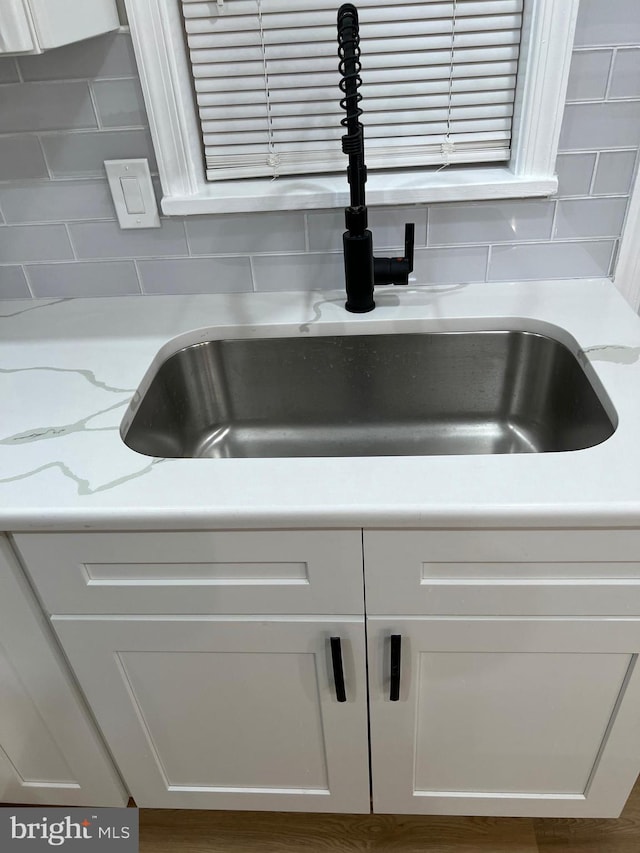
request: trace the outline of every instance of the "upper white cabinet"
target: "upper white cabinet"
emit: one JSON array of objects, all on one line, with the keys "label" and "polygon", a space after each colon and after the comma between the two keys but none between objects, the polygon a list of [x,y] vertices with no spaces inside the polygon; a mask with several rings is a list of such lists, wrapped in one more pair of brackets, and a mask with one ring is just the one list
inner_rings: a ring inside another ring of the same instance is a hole
[{"label": "upper white cabinet", "polygon": [[0,4],[0,54],[40,53],[46,50],[95,36],[118,28],[119,21],[115,0],[3,0]]}]

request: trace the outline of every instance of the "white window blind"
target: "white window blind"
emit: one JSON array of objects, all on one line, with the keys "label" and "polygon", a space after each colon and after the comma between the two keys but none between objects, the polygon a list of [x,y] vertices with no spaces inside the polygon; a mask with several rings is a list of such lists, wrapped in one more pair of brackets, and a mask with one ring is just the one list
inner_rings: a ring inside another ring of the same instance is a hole
[{"label": "white window blind", "polygon": [[[329,172],[344,169],[346,161],[339,142],[342,135],[337,48],[336,17],[341,0],[309,0],[298,5],[288,0],[181,0],[201,125],[208,180]],[[362,0],[356,3],[360,17],[363,111],[367,168],[373,169],[509,160],[523,0],[423,0],[411,3],[394,0]]]}]

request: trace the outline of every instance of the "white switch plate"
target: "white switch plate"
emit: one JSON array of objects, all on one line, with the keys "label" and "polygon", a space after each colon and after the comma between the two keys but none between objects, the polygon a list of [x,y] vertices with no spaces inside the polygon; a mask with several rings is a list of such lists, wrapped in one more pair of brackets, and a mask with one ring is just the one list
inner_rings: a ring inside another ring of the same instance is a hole
[{"label": "white switch plate", "polygon": [[119,223],[122,229],[143,228],[152,228],[161,226],[148,163],[147,159],[134,159],[132,160],[116,160],[104,161],[106,171]]}]

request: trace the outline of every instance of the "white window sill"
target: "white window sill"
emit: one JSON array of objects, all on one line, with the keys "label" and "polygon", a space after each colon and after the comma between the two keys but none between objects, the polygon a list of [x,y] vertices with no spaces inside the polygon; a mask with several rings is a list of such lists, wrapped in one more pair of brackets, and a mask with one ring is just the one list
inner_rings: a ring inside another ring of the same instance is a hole
[{"label": "white window sill", "polygon": [[[446,168],[440,171],[415,171],[370,174],[366,187],[366,201],[369,206],[413,204],[548,196],[557,193],[558,183],[556,176],[518,177],[506,167]],[[349,205],[349,189],[345,175],[313,175],[305,177],[235,181],[222,181],[201,186],[196,193],[186,196],[163,196],[162,209],[166,215],[183,215],[339,208]]]}]

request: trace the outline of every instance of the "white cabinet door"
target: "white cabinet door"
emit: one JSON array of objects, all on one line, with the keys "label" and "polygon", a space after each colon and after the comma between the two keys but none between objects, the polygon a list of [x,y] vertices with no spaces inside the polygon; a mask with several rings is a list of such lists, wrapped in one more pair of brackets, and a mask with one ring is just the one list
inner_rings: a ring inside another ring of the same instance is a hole
[{"label": "white cabinet door", "polygon": [[[145,807],[289,810],[302,811],[369,812],[369,791],[364,626],[363,617],[328,621],[314,617],[125,617],[106,616],[90,618],[54,617],[52,622],[137,805]],[[347,702],[337,702],[329,638],[341,637]]]},{"label": "white cabinet door", "polygon": [[[370,618],[368,628],[373,790],[374,812],[441,814],[591,817],[618,817],[634,782],[640,762],[640,668],[636,665],[640,642],[640,620],[471,619],[453,618],[418,619]],[[391,635],[401,636],[399,700],[391,701]]]},{"label": "white cabinet door", "polygon": [[73,685],[57,649],[55,640],[36,605],[5,538],[0,535],[0,801],[27,804],[115,806],[126,805],[127,797],[114,768]]}]

